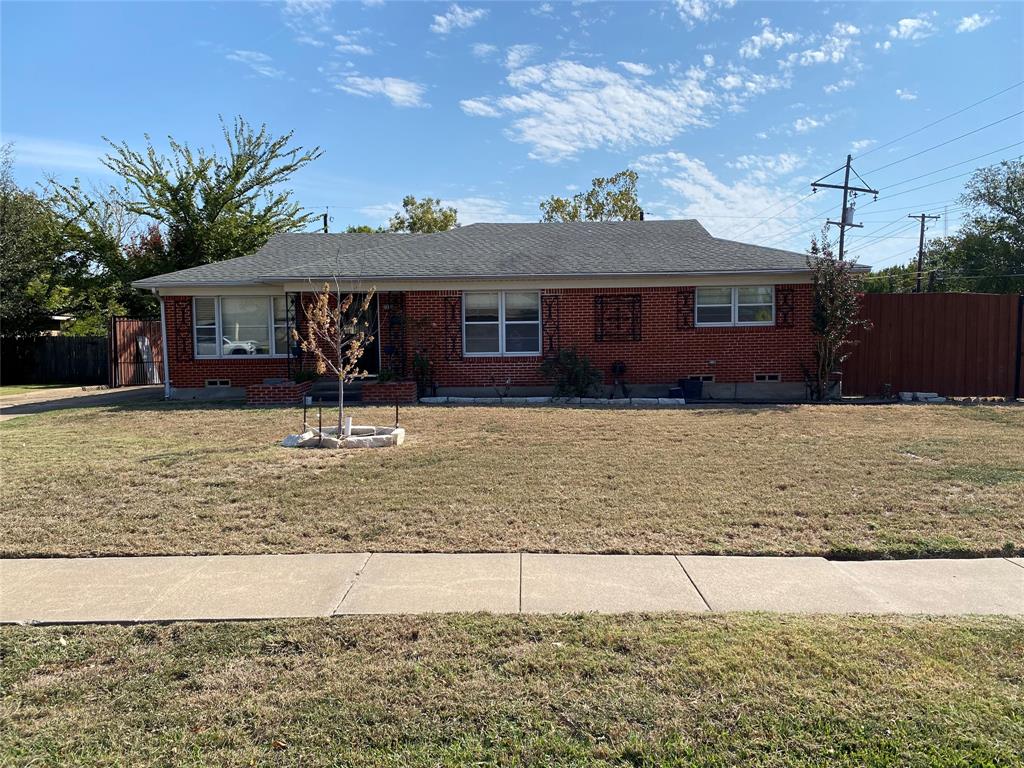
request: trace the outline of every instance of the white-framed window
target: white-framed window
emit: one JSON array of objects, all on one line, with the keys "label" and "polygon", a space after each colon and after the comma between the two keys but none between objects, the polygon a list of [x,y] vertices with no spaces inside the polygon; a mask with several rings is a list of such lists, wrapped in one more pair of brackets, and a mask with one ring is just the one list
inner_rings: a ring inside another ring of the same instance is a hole
[{"label": "white-framed window", "polygon": [[463,352],[465,356],[516,356],[539,355],[541,351],[540,293],[535,291],[476,291],[463,293]]},{"label": "white-framed window", "polygon": [[224,296],[220,297],[194,297],[193,304],[195,358],[212,358],[242,356],[285,356],[288,351],[286,301],[285,296]]},{"label": "white-framed window", "polygon": [[695,306],[695,325],[700,326],[762,326],[773,325],[775,321],[774,286],[743,286],[739,287],[696,287]]}]

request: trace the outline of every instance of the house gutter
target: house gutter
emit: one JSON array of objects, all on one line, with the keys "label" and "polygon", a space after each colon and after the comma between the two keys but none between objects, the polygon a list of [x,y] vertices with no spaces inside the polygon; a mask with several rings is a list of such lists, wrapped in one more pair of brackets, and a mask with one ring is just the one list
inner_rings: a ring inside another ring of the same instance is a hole
[{"label": "house gutter", "polygon": [[158,296],[160,304],[161,338],[162,346],[162,360],[164,387],[164,400],[171,400],[171,387],[169,377],[169,368],[168,345],[165,305],[164,297],[160,295],[157,289],[152,289],[154,294]]}]

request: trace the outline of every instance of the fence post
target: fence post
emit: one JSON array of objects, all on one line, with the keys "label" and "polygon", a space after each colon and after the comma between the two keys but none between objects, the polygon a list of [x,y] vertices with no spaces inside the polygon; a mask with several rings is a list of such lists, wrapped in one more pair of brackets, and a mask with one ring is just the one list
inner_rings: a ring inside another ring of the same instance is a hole
[{"label": "fence post", "polygon": [[1024,360],[1022,360],[1022,347],[1024,347],[1024,294],[1018,295],[1017,310],[1016,337],[1014,383],[1013,400],[1021,399],[1022,393],[1021,389],[1022,385],[1022,368],[1024,368]]}]

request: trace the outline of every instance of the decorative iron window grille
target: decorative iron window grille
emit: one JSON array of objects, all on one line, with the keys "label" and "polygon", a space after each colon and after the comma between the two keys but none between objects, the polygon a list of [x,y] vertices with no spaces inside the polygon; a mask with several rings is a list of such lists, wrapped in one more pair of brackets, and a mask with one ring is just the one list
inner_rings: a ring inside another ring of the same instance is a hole
[{"label": "decorative iron window grille", "polygon": [[301,362],[302,354],[300,343],[293,338],[292,333],[293,329],[301,333],[299,313],[302,294],[294,292],[287,292],[285,302],[285,315],[287,358],[287,370],[289,379],[302,368]]},{"label": "decorative iron window grille", "polygon": [[542,344],[542,355],[547,356],[557,355],[560,345],[560,299],[559,295],[541,294],[541,310],[543,339]]},{"label": "decorative iron window grille", "polygon": [[444,335],[445,357],[448,360],[460,359],[462,352],[461,332],[462,316],[461,296],[445,296],[444,301],[444,322],[443,327]]},{"label": "decorative iron window grille", "polygon": [[693,327],[694,317],[694,289],[690,288],[680,288],[676,293],[676,326],[677,330],[685,330]]},{"label": "decorative iron window grille", "polygon": [[776,325],[782,327],[793,327],[794,296],[793,288],[790,286],[777,286],[775,290],[776,310]]},{"label": "decorative iron window grille", "polygon": [[405,293],[387,293],[382,305],[386,318],[388,338],[389,343],[382,348],[382,352],[387,356],[387,367],[400,376],[406,376],[406,330],[407,326],[405,312]]},{"label": "decorative iron window grille", "polygon": [[641,341],[641,295],[598,295],[594,299],[595,315],[595,341]]}]

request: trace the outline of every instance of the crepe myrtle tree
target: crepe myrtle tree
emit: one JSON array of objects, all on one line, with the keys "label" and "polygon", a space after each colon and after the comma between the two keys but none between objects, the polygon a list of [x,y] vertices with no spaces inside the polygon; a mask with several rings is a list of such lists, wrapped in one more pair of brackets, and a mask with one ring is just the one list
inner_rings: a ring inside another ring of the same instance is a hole
[{"label": "crepe myrtle tree", "polygon": [[857,342],[848,337],[858,327],[871,328],[871,322],[859,317],[861,282],[854,270],[855,260],[841,260],[835,256],[827,236],[827,230],[823,230],[820,241],[816,237],[812,239],[807,259],[808,267],[812,270],[813,287],[812,330],[814,338],[814,370],[809,377],[813,399],[824,400],[829,396],[832,375],[849,356]]},{"label": "crepe myrtle tree", "polygon": [[344,294],[336,280],[334,285],[325,282],[321,290],[314,295],[312,301],[303,304],[305,335],[292,328],[292,339],[299,343],[301,350],[313,357],[315,370],[318,375],[330,375],[336,377],[338,385],[338,437],[342,436],[344,420],[344,385],[369,374],[358,366],[366,347],[374,338],[369,322],[369,310],[375,289],[369,289],[359,298],[352,292]]}]

